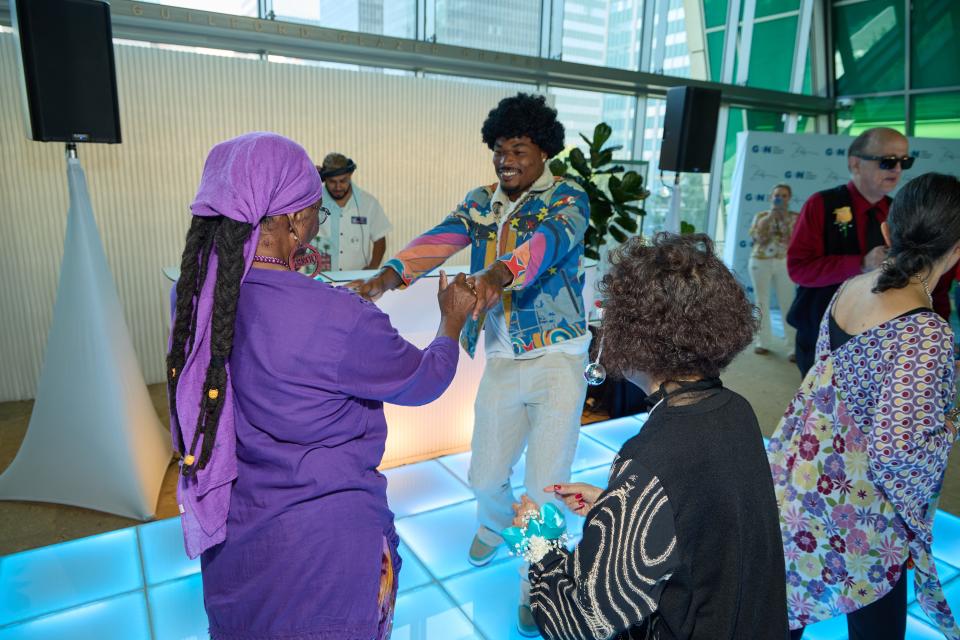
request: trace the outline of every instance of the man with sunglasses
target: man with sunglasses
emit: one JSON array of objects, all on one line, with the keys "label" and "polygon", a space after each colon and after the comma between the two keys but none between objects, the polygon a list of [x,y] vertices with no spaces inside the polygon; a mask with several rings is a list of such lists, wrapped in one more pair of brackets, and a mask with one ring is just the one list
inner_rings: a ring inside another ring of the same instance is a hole
[{"label": "man with sunglasses", "polygon": [[908,141],[900,132],[888,128],[872,128],[861,133],[848,148],[848,163],[851,179],[847,184],[813,194],[803,205],[787,251],[787,267],[790,278],[798,285],[797,294],[787,316],[787,323],[796,328],[795,353],[798,367],[804,377],[813,364],[817,337],[821,320],[834,294],[842,282],[858,274],[878,268],[886,256],[887,249],[880,230],[880,224],[886,220],[891,200],[888,194],[896,188],[903,172],[913,166],[914,158],[909,155]]}]

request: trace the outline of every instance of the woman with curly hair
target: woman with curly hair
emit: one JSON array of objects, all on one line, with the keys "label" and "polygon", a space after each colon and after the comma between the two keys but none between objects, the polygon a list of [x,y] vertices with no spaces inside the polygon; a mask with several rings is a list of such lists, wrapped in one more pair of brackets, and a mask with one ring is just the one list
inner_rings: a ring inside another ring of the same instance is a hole
[{"label": "woman with curly hair", "polygon": [[[614,253],[600,287],[603,298],[602,365],[613,374],[627,378],[648,392],[651,409],[642,431],[624,444],[611,466],[607,490],[582,484],[560,484],[549,487],[585,520],[582,539],[573,550],[551,548],[529,567],[532,611],[545,638],[567,640],[649,638],[785,640],[787,633],[783,561],[774,494],[755,413],[745,399],[723,386],[718,375],[751,341],[757,326],[755,311],[732,274],[714,254],[712,243],[706,235],[678,236],[661,232],[648,244],[633,238]],[[538,506],[526,496],[516,507],[518,527]]]},{"label": "woman with curly hair", "polygon": [[[307,244],[321,224],[321,180],[304,149],[292,141],[272,133],[251,133],[220,143],[210,151],[194,203],[177,285],[167,370],[173,440],[181,456],[177,493],[188,556],[201,556],[205,608],[214,640],[381,639],[389,636],[399,566],[398,539],[386,498],[386,478],[376,471],[383,454],[387,428],[381,403],[420,405],[436,399],[452,381],[459,358],[456,337],[475,301],[462,276],[448,286],[442,276],[439,297],[441,321],[437,337],[422,351],[400,337],[384,313],[352,293],[306,277],[297,270],[307,262]],[[360,350],[377,352],[381,358],[357,357]]]},{"label": "woman with curly hair", "polygon": [[[413,240],[369,280],[350,283],[364,296],[374,300],[386,291],[406,286],[434,269],[463,248],[470,247],[470,283],[476,288],[477,304],[461,335],[461,343],[472,358],[482,330],[486,365],[476,396],[469,479],[477,499],[477,530],[467,553],[469,562],[479,567],[492,561],[503,541],[498,532],[511,523],[514,496],[509,479],[513,468],[526,448],[525,486],[541,500],[553,499],[553,494],[539,491],[545,483],[568,480],[576,447],[587,384],[582,375],[590,342],[582,293],[584,282],[583,255],[590,201],[582,188],[572,180],[554,178],[546,161],[564,148],[564,128],[543,96],[520,94],[501,100],[482,125],[481,137],[492,153],[492,164],[499,182],[477,187],[439,224]],[[523,590],[518,608],[519,633],[534,636],[538,634]]]},{"label": "woman with curly hair", "polygon": [[913,564],[915,591],[922,609],[949,639],[960,639],[960,629],[946,602],[931,553],[933,519],[949,453],[956,436],[955,417],[948,416],[954,404],[954,339],[949,324],[933,311],[932,287],[960,258],[960,181],[951,176],[929,173],[909,181],[892,202],[889,216],[880,228],[890,252],[881,269],[848,280],[834,296],[821,323],[814,364],[780,422],[767,448],[776,490],[785,557],[790,626],[794,640],[801,637],[805,626],[846,613],[850,640],[903,639],[906,629],[907,597],[906,569]]}]

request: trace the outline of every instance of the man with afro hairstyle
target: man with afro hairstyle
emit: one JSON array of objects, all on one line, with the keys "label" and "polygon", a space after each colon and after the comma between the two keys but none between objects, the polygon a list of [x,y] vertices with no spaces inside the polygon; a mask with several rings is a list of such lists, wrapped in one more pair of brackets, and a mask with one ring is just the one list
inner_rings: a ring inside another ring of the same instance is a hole
[{"label": "man with afro hairstyle", "polygon": [[[521,93],[502,100],[489,114],[481,129],[483,142],[490,148],[498,182],[472,190],[441,223],[413,240],[370,279],[348,284],[366,298],[376,300],[386,291],[407,286],[467,246],[471,249],[469,281],[478,295],[474,312],[461,333],[461,344],[472,358],[482,329],[487,364],[477,392],[469,481],[477,497],[478,529],[469,550],[469,561],[477,567],[490,563],[503,541],[498,532],[512,524],[514,495],[510,483],[511,472],[526,447],[525,492],[540,504],[554,499],[552,485],[568,481],[576,446],[586,386],[583,375],[590,339],[585,320],[583,297],[583,241],[589,215],[588,195],[573,181],[554,178],[545,164],[564,147],[564,128],[543,97]],[[525,582],[517,619],[520,632],[530,636],[540,635],[529,609],[528,586]]]}]

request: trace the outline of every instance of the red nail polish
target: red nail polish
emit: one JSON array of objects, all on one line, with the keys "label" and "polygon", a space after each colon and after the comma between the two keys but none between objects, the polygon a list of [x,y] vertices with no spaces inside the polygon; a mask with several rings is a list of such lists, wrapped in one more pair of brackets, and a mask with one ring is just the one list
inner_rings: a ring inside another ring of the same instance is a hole
[{"label": "red nail polish", "polygon": [[561,489],[561,485],[557,484],[554,485],[554,490],[559,491]]},{"label": "red nail polish", "polygon": [[575,498],[582,501],[582,494],[577,494],[576,493]]}]

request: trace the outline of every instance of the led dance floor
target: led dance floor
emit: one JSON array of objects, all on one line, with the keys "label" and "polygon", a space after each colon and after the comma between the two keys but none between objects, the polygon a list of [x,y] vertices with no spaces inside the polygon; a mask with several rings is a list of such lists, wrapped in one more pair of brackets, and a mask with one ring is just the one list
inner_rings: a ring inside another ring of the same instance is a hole
[{"label": "led dance floor", "polygon": [[[191,561],[184,555],[178,519],[167,519],[0,558],[0,640],[187,640],[207,638],[199,561]],[[469,565],[465,556],[474,531],[474,502],[466,480],[469,452],[388,470],[390,505],[396,514],[403,561],[393,640],[512,640],[522,638],[515,629],[519,562],[501,550],[494,562],[480,569]],[[572,479],[605,486],[607,469],[618,447],[642,427],[643,415],[592,424],[582,428]],[[934,553],[949,602],[955,610],[960,609],[960,518],[943,512],[936,513]],[[914,601],[911,578],[908,639],[941,639]],[[840,640],[846,638],[845,620],[840,618],[808,627],[804,640]],[[514,487],[522,484],[522,461],[513,476]],[[583,520],[572,518],[573,535]]]}]

